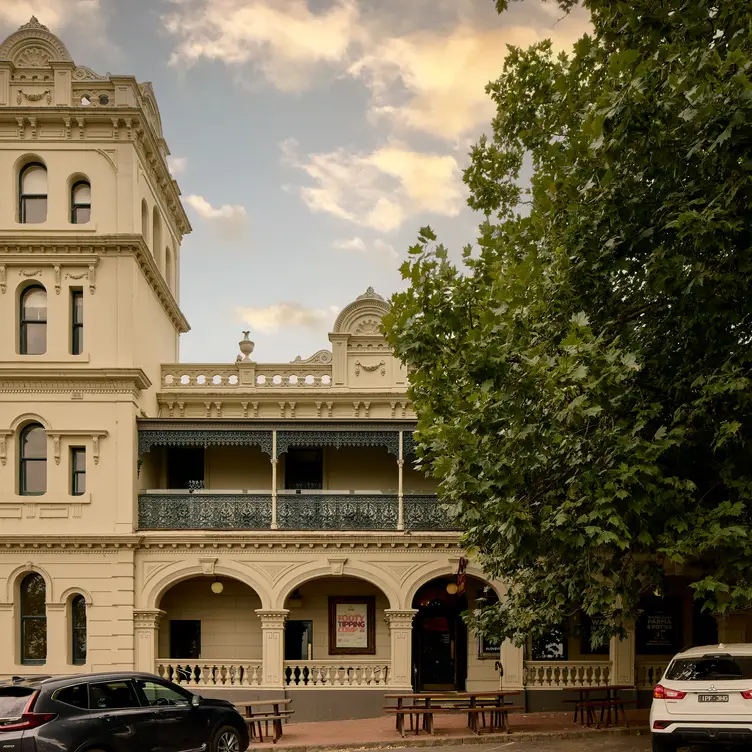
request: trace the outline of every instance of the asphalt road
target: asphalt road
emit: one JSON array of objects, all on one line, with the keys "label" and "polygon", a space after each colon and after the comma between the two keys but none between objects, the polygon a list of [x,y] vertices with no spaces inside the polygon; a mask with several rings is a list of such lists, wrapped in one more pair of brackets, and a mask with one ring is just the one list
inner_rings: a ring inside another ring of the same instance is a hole
[{"label": "asphalt road", "polygon": [[639,736],[603,736],[594,734],[592,738],[584,738],[562,739],[547,741],[516,741],[512,739],[496,744],[491,743],[474,745],[428,747],[421,747],[421,752],[432,750],[436,752],[581,752],[585,751],[600,752],[649,752],[651,748],[650,736],[646,734]]}]

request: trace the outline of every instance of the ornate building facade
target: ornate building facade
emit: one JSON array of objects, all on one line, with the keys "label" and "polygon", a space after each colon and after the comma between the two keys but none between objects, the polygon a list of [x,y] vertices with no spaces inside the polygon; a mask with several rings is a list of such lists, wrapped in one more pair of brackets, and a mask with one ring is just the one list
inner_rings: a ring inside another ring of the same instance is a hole
[{"label": "ornate building facade", "polygon": [[480,597],[503,597],[503,589],[468,561],[430,482],[413,465],[415,417],[406,394],[408,376],[379,331],[388,303],[371,289],[343,309],[328,335],[332,348],[285,364],[257,364],[247,333],[234,363],[180,365],[177,340],[189,327],[179,307],[180,245],[190,226],[166,162],[168,152],[153,88],[128,76],[103,76],[74,63],[62,42],[34,18],[0,44],[0,225],[0,616],[0,676],[63,673],[132,668],[156,672],[207,695],[241,697],[286,692],[295,696],[296,719],[380,714],[384,692],[415,689],[484,689],[499,686],[501,659],[504,687],[525,690],[529,707],[545,707],[553,690],[578,683],[649,683],[666,658],[660,646],[641,664],[635,661],[635,635],[593,654],[574,641],[525,650],[486,643],[468,632],[460,615]]}]

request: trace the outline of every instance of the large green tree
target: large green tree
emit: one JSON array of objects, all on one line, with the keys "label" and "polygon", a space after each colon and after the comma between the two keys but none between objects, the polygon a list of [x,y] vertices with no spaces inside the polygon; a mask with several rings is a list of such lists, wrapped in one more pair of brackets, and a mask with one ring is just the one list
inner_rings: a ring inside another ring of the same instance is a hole
[{"label": "large green tree", "polygon": [[[470,206],[485,214],[476,249],[467,248],[459,265],[426,227],[402,269],[410,288],[394,296],[385,329],[398,354],[411,368],[411,396],[418,414],[419,460],[440,482],[440,492],[465,533],[465,541],[491,575],[509,583],[509,599],[477,615],[479,627],[519,643],[563,623],[578,610],[607,617],[593,640],[618,633],[637,615],[640,595],[660,590],[667,560],[698,572],[694,593],[712,613],[752,606],[752,390],[752,4],[734,0],[584,0],[592,16],[592,33],[577,41],[570,55],[555,55],[547,42],[524,50],[510,47],[501,77],[486,89],[498,107],[491,137],[479,140],[465,175]],[[523,164],[532,166],[532,180],[522,179]],[[563,13],[573,3],[560,0]]]}]

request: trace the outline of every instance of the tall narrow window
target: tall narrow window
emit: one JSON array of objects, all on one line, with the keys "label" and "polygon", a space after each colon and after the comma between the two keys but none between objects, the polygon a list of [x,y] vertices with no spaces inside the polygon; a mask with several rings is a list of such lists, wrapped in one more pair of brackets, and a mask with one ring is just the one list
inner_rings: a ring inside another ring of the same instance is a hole
[{"label": "tall narrow window", "polygon": [[321,448],[290,448],[285,457],[285,489],[323,489],[323,456]]},{"label": "tall narrow window", "polygon": [[83,290],[71,290],[71,353],[76,356],[83,353],[83,337],[84,333],[83,324]]},{"label": "tall narrow window", "polygon": [[169,288],[172,290],[173,288],[173,261],[171,249],[168,245],[165,249],[165,279]]},{"label": "tall narrow window", "polygon": [[45,663],[47,654],[46,586],[43,577],[37,573],[31,573],[25,577],[21,583],[20,592],[21,624],[21,663],[31,665]]},{"label": "tall narrow window", "polygon": [[71,630],[72,638],[71,655],[73,665],[83,665],[86,663],[87,651],[87,611],[85,598],[79,594],[73,597],[71,601]]},{"label": "tall narrow window", "polygon": [[45,166],[40,163],[34,162],[26,165],[21,171],[19,178],[19,222],[28,224],[43,223],[47,220],[47,171]]},{"label": "tall narrow window", "polygon": [[30,424],[24,428],[20,435],[19,444],[19,456],[20,460],[19,475],[19,495],[41,495],[46,492],[47,470],[47,437],[44,428],[38,424]]},{"label": "tall narrow window", "polygon": [[141,227],[143,239],[147,246],[149,245],[149,212],[148,207],[146,201],[142,198],[141,209]]},{"label": "tall narrow window", "polygon": [[71,222],[74,224],[85,224],[90,221],[91,213],[91,187],[88,181],[79,181],[73,184],[71,191]]},{"label": "tall narrow window", "polygon": [[162,265],[160,262],[160,255],[162,252],[161,241],[162,243],[161,220],[159,212],[156,206],[154,206],[152,214],[152,254],[157,262],[158,266],[163,269]]},{"label": "tall narrow window", "polygon": [[85,448],[77,447],[71,449],[71,495],[77,496],[85,494],[86,488],[86,452]]},{"label": "tall narrow window", "polygon": [[37,355],[46,354],[47,324],[47,293],[43,286],[35,285],[27,288],[22,293],[20,301],[20,317],[19,348],[20,354]]}]

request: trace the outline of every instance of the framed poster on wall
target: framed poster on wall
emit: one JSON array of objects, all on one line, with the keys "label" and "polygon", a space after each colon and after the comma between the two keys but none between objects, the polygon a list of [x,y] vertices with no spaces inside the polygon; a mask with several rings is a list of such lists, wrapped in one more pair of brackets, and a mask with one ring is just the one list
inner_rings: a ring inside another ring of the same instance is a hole
[{"label": "framed poster on wall", "polygon": [[329,596],[329,655],[359,654],[364,655],[374,655],[376,651],[375,640],[375,598],[371,596]]},{"label": "framed poster on wall", "polygon": [[500,656],[501,642],[499,638],[493,637],[481,636],[479,639],[479,659],[494,659],[498,660]]}]

